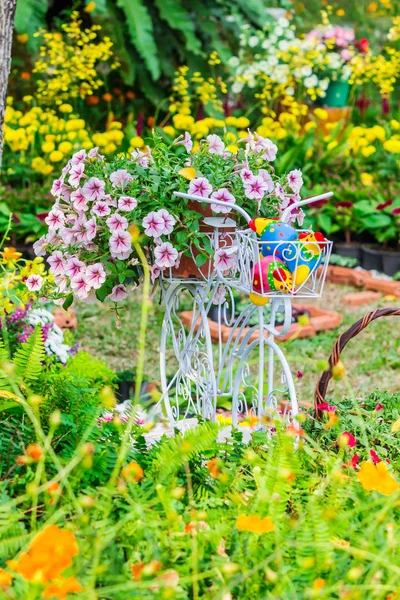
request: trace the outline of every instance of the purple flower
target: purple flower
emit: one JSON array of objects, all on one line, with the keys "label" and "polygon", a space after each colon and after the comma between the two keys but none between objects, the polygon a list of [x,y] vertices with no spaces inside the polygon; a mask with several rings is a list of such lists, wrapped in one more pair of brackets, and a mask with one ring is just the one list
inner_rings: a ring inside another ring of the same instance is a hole
[{"label": "purple flower", "polygon": [[186,131],[184,135],[184,139],[182,143],[184,146],[187,152],[190,153],[193,147],[193,144],[190,133]]},{"label": "purple flower", "polygon": [[227,207],[216,204],[211,204],[212,210],[217,213],[221,213],[225,214],[230,212],[233,208],[229,205],[235,204],[235,197],[229,192],[227,188],[221,188],[211,194],[211,199],[228,203]]},{"label": "purple flower", "polygon": [[111,174],[110,176],[110,180],[112,183],[114,187],[123,187],[128,183],[132,182],[133,180],[132,174],[131,176],[126,169],[119,169]]},{"label": "purple flower", "polygon": [[188,193],[191,194],[203,197],[204,198],[208,198],[212,192],[212,186],[206,177],[200,177],[192,180],[189,186]]},{"label": "purple flower", "polygon": [[106,273],[102,264],[100,263],[94,263],[96,264],[89,265],[86,270],[86,279],[91,288],[98,289],[102,286],[106,279]]},{"label": "purple flower", "polygon": [[164,219],[158,212],[152,211],[143,219],[142,224],[144,231],[147,236],[157,238],[163,235],[165,227],[165,223]]},{"label": "purple flower", "polygon": [[109,242],[109,246],[112,257],[124,260],[129,257],[132,251],[131,244],[132,239],[130,234],[126,231],[115,231],[111,236]]},{"label": "purple flower", "polygon": [[114,286],[111,293],[106,297],[110,300],[114,302],[119,302],[125,299],[129,294],[129,293],[125,286],[121,284]]},{"label": "purple flower", "polygon": [[94,201],[102,199],[104,196],[105,182],[96,177],[91,177],[84,185],[82,189],[82,194],[90,201]]},{"label": "purple flower", "polygon": [[178,256],[178,251],[174,248],[170,242],[165,242],[160,245],[155,247],[154,251],[155,261],[156,265],[162,269],[165,268],[173,267],[176,263]]},{"label": "purple flower", "polygon": [[37,240],[33,245],[33,249],[34,251],[36,256],[44,256],[46,253],[46,251],[48,243],[46,239],[46,236],[43,236]]},{"label": "purple flower", "polygon": [[82,218],[77,221],[76,222],[72,228],[72,230],[74,233],[75,240],[79,243],[83,243],[87,242],[86,218]]},{"label": "purple flower", "polygon": [[101,162],[104,158],[104,156],[99,153],[99,149],[97,146],[89,151],[88,156],[90,158],[96,158],[100,160]]},{"label": "purple flower", "polygon": [[135,198],[127,196],[123,196],[119,198],[118,203],[118,208],[123,211],[128,212],[133,210],[137,205],[137,201]]},{"label": "purple flower", "polygon": [[116,231],[122,231],[128,228],[128,222],[126,218],[117,213],[115,213],[105,221],[111,233],[113,233]]}]

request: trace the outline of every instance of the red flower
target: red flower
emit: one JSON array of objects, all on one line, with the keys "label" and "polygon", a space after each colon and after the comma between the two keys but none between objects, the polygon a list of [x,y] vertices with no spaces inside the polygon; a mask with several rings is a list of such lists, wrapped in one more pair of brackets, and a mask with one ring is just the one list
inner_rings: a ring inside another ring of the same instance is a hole
[{"label": "red flower", "polygon": [[325,402],[317,405],[317,409],[324,412],[335,412],[337,408],[336,406],[329,405],[329,403]]},{"label": "red flower", "polygon": [[395,215],[396,216],[400,214],[400,207],[398,207],[396,208],[391,211],[393,215]]},{"label": "red flower", "polygon": [[374,464],[378,464],[378,463],[382,462],[380,458],[378,456],[375,451],[371,449],[369,453],[371,457]]},{"label": "red flower", "polygon": [[384,202],[379,204],[376,206],[377,210],[383,210],[387,207],[391,205],[393,202],[392,200],[388,200]]},{"label": "red flower", "polygon": [[355,40],[355,44],[359,49],[361,53],[366,54],[368,50],[369,46],[369,41],[365,38],[360,39],[362,40],[356,41]]},{"label": "red flower", "polygon": [[341,446],[348,446],[352,448],[356,446],[356,439],[353,435],[346,431],[341,434],[339,441]]},{"label": "red flower", "polygon": [[383,410],[384,406],[380,403],[378,403],[375,408],[375,410],[376,412],[382,410]]},{"label": "red flower", "polygon": [[297,378],[300,379],[303,377],[303,372],[299,370],[297,372]]},{"label": "red flower", "polygon": [[329,200],[327,199],[323,199],[312,203],[312,208],[319,208],[329,203]]},{"label": "red flower", "polygon": [[356,467],[361,457],[357,454],[352,455],[354,456],[343,466],[350,468],[356,469]]},{"label": "red flower", "polygon": [[341,208],[345,208],[349,209],[352,208],[353,204],[351,201],[339,201],[336,206]]}]

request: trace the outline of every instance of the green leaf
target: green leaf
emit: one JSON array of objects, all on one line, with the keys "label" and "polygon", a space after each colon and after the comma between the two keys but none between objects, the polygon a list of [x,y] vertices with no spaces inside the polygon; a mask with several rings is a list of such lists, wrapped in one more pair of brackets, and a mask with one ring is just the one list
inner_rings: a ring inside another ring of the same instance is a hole
[{"label": "green leaf", "polygon": [[153,23],[147,8],[140,0],[117,0],[117,4],[125,13],[127,24],[131,39],[138,52],[143,59],[152,76],[153,80],[157,80],[160,76],[160,67],[157,55],[157,46],[154,38]]},{"label": "green leaf", "polygon": [[66,298],[62,306],[64,310],[68,310],[68,308],[72,305],[73,301],[73,294],[69,294]]},{"label": "green leaf", "polygon": [[160,13],[161,18],[165,20],[171,28],[181,31],[186,41],[186,48],[195,54],[201,54],[202,50],[200,40],[196,38],[194,24],[189,15],[182,6],[180,0],[155,0],[155,3]]},{"label": "green leaf", "polygon": [[45,19],[49,4],[48,0],[18,0],[16,8],[15,19],[15,28],[17,32],[22,34],[26,33],[29,37],[28,42],[28,47],[31,49],[37,49],[41,39],[33,36],[39,29],[46,26],[46,19]]},{"label": "green leaf", "polygon": [[203,266],[207,261],[207,256],[206,256],[202,254],[198,254],[195,259],[196,266],[199,267]]}]

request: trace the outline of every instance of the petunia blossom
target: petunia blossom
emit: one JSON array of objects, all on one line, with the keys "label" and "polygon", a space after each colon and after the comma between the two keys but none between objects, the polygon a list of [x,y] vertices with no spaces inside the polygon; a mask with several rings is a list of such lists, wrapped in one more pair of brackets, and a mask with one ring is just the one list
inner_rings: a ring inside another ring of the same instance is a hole
[{"label": "petunia blossom", "polygon": [[56,208],[53,208],[49,213],[45,220],[45,221],[48,226],[50,230],[56,231],[64,224],[65,216],[64,218],[64,213]]},{"label": "petunia blossom", "polygon": [[156,265],[162,269],[165,268],[173,267],[177,261],[178,255],[178,251],[174,248],[170,242],[165,242],[160,245],[155,247],[154,251],[155,261]]},{"label": "petunia blossom", "polygon": [[69,174],[69,183],[72,187],[76,188],[79,186],[80,182],[81,179],[84,174],[84,170],[85,166],[82,162],[72,166],[70,171]]},{"label": "petunia blossom", "polygon": [[131,174],[125,169],[118,169],[118,170],[112,173],[109,178],[112,183],[114,187],[123,187],[127,184],[133,181],[133,178]]},{"label": "petunia blossom", "polygon": [[88,201],[87,199],[82,192],[81,188],[78,188],[78,189],[71,193],[71,198],[72,204],[75,210],[79,212],[83,212],[87,210],[88,208]]},{"label": "petunia blossom", "polygon": [[100,160],[100,161],[104,160],[104,156],[99,153],[99,149],[98,147],[94,147],[89,151],[88,156],[90,158],[96,158]]},{"label": "petunia blossom", "polygon": [[95,203],[90,211],[100,217],[104,217],[110,214],[111,210],[110,206],[105,202],[101,200]]},{"label": "petunia blossom", "polygon": [[127,212],[131,211],[136,208],[137,204],[137,200],[135,198],[128,196],[123,196],[119,198],[118,202],[118,206],[119,210]]},{"label": "petunia blossom", "polygon": [[227,271],[235,266],[237,261],[236,256],[236,247],[229,248],[221,248],[216,251],[214,255],[214,265],[217,270],[222,271]]},{"label": "petunia blossom", "polygon": [[235,197],[231,194],[227,188],[221,188],[211,194],[211,199],[227,203],[227,206],[223,206],[216,204],[211,204],[212,210],[217,213],[221,213],[225,214],[230,212],[233,208],[229,205],[235,204]]},{"label": "petunia blossom", "polygon": [[157,238],[163,235],[165,227],[165,223],[164,219],[158,212],[152,211],[143,219],[142,224],[145,234],[150,237]]},{"label": "petunia blossom", "polygon": [[88,241],[87,239],[86,220],[84,217],[83,219],[79,219],[74,225],[71,230],[75,233],[74,234],[76,242],[80,243],[84,243]]},{"label": "petunia blossom", "polygon": [[111,233],[113,233],[116,231],[122,231],[128,228],[128,220],[124,217],[118,214],[119,213],[114,213],[113,215],[109,217],[106,221],[106,223]]},{"label": "petunia blossom", "polygon": [[270,192],[271,193],[274,189],[274,183],[270,174],[269,173],[266,169],[260,169],[258,173],[259,177],[260,175],[264,181],[267,185],[268,192]]},{"label": "petunia blossom", "polygon": [[79,273],[71,279],[71,287],[74,293],[79,299],[84,300],[88,297],[91,287],[86,278],[86,273]]},{"label": "petunia blossom", "polygon": [[64,257],[61,251],[56,251],[51,254],[47,260],[47,261],[50,266],[50,272],[54,275],[56,276],[61,275],[64,273]]},{"label": "petunia blossom", "polygon": [[48,243],[46,236],[43,236],[37,240],[33,245],[33,249],[35,253],[36,256],[45,256]]},{"label": "petunia blossom", "polygon": [[86,279],[89,285],[94,289],[98,289],[102,286],[106,279],[106,273],[104,268],[101,263],[95,263],[88,266],[86,270]]},{"label": "petunia blossom", "polygon": [[164,208],[159,210],[158,209],[157,213],[164,221],[164,230],[162,235],[169,235],[173,231],[176,221],[174,217],[165,209]]},{"label": "petunia blossom", "polygon": [[62,178],[59,178],[54,181],[51,188],[51,194],[56,197],[60,196],[62,191],[62,186],[63,182]]},{"label": "petunia blossom", "polygon": [[209,143],[209,152],[212,154],[222,155],[224,151],[225,147],[225,145],[221,138],[218,135],[214,134],[209,134],[206,139]]},{"label": "petunia blossom", "polygon": [[261,176],[254,176],[251,180],[247,181],[244,185],[245,193],[246,197],[250,199],[260,200],[264,197],[265,193],[268,189],[268,185]]},{"label": "petunia blossom", "polygon": [[110,300],[114,302],[119,302],[124,300],[129,294],[129,292],[123,284],[118,284],[120,285],[117,285],[112,288],[112,292],[106,297]]},{"label": "petunia blossom", "polygon": [[85,197],[90,201],[94,201],[99,200],[103,198],[105,193],[105,182],[96,177],[91,177],[88,181],[87,180],[82,188],[82,192]]},{"label": "petunia blossom", "polygon": [[189,186],[188,193],[191,194],[203,197],[204,198],[208,198],[212,192],[212,186],[206,177],[200,177],[192,180]]},{"label": "petunia blossom", "polygon": [[132,251],[131,244],[132,239],[130,234],[126,231],[115,231],[111,236],[109,240],[109,246],[111,254],[114,258],[118,258],[122,260],[128,258]]},{"label": "petunia blossom", "polygon": [[243,168],[240,172],[240,176],[244,184],[250,181],[251,181],[254,176],[254,175],[252,172],[249,168]]},{"label": "petunia blossom", "polygon": [[188,153],[190,153],[193,147],[193,142],[190,133],[186,131],[184,135],[184,138],[182,144],[185,148]]},{"label": "petunia blossom", "polygon": [[302,172],[298,169],[293,169],[295,170],[290,171],[287,176],[287,181],[289,186],[292,190],[293,192],[298,193],[300,190],[303,184]]},{"label": "petunia blossom", "polygon": [[[93,218],[89,219],[85,222],[86,236],[86,242],[91,242],[96,236],[97,232],[97,228],[96,217],[91,217]],[[88,248],[88,243],[86,246],[87,250]]]},{"label": "petunia blossom", "polygon": [[77,275],[85,272],[86,267],[84,262],[80,261],[77,257],[73,256],[66,262],[64,270],[66,275],[70,277],[71,279]]},{"label": "petunia blossom", "polygon": [[86,153],[85,149],[81,149],[73,155],[70,162],[71,162],[71,165],[76,165],[82,163],[86,158]]},{"label": "petunia blossom", "polygon": [[39,291],[42,287],[43,283],[43,279],[42,275],[34,274],[29,276],[26,280],[26,287],[27,287],[29,291]]}]

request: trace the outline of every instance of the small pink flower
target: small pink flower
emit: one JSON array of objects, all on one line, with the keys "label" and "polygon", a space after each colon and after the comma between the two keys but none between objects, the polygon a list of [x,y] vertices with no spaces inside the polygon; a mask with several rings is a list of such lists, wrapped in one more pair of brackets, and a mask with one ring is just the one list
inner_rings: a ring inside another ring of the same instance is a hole
[{"label": "small pink flower", "polygon": [[87,239],[86,220],[85,218],[81,219],[80,219],[73,225],[72,230],[74,233],[75,240],[79,243],[84,243],[88,241]]},{"label": "small pink flower", "polygon": [[51,190],[51,194],[56,197],[61,195],[62,190],[62,186],[63,182],[62,178],[58,178],[60,179],[57,179],[53,182]]},{"label": "small pink flower", "polygon": [[70,161],[72,165],[76,165],[82,163],[86,158],[86,150],[82,149],[81,149],[72,156],[71,161]]},{"label": "small pink flower", "polygon": [[382,405],[384,404],[378,403],[375,408],[376,413],[378,411],[379,411],[383,410],[384,406]]},{"label": "small pink flower", "polygon": [[251,170],[247,168],[243,168],[240,172],[240,176],[242,180],[243,183],[245,184],[250,181],[251,181],[254,176],[254,175]]},{"label": "small pink flower", "polygon": [[66,275],[61,275],[59,276],[55,276],[54,279],[55,283],[57,286],[57,291],[60,293],[64,294],[69,288],[69,281]]},{"label": "small pink flower", "polygon": [[82,192],[85,197],[90,201],[94,201],[99,200],[103,198],[105,193],[105,182],[96,177],[91,177],[88,181],[87,180],[82,188]]},{"label": "small pink flower", "polygon": [[188,193],[191,194],[203,197],[204,198],[208,198],[212,192],[212,186],[206,177],[200,177],[192,180],[189,186]]},{"label": "small pink flower", "polygon": [[71,228],[63,227],[59,229],[59,233],[60,237],[64,244],[69,245],[75,242],[75,234],[74,232]]},{"label": "small pink flower", "polygon": [[109,246],[111,254],[114,258],[118,258],[122,260],[128,258],[132,251],[131,244],[132,239],[130,234],[126,231],[115,231],[111,236],[109,240]]},{"label": "small pink flower", "polygon": [[164,229],[162,235],[169,235],[173,231],[176,221],[174,217],[165,209],[160,209],[157,213],[164,221]]},{"label": "small pink flower", "polygon": [[102,264],[100,263],[94,263],[96,264],[89,265],[86,270],[86,279],[91,288],[98,289],[102,286],[106,279],[106,273]]},{"label": "small pink flower", "polygon": [[61,198],[63,198],[67,203],[68,201],[69,203],[72,191],[72,190],[70,187],[63,183],[61,189]]},{"label": "small pink flower", "polygon": [[210,134],[212,135],[208,135],[206,139],[209,143],[209,152],[213,154],[222,155],[224,151],[225,147],[225,145],[221,138],[219,136],[215,134]]},{"label": "small pink flower", "polygon": [[123,284],[119,284],[119,285],[114,286],[111,293],[106,297],[110,300],[114,302],[119,302],[124,300],[129,294],[128,290],[126,288]]},{"label": "small pink flower", "polygon": [[50,230],[56,231],[64,224],[65,216],[64,218],[64,213],[56,208],[53,208],[49,213],[45,220],[46,224],[48,225]]},{"label": "small pink flower", "polygon": [[278,149],[276,145],[269,139],[255,134],[256,139],[255,144],[254,150],[257,154],[261,151],[264,151],[260,158],[269,161],[275,161]]},{"label": "small pink flower", "polygon": [[352,448],[356,446],[356,439],[353,435],[346,431],[341,434],[340,439],[340,444],[344,446],[348,446]]},{"label": "small pink flower", "polygon": [[122,231],[128,228],[128,222],[126,218],[122,216],[117,213],[114,213],[113,215],[106,220],[106,223],[109,228],[110,232],[112,233],[116,231]]},{"label": "small pink flower", "polygon": [[142,224],[144,231],[147,236],[157,238],[164,234],[163,233],[165,228],[165,224],[164,217],[160,216],[158,212],[152,211],[143,219]]},{"label": "small pink flower", "polygon": [[64,269],[66,275],[71,278],[71,279],[79,274],[83,274],[85,272],[86,266],[85,268],[85,263],[81,261],[75,257],[71,257],[66,263]]},{"label": "small pink flower", "polygon": [[224,303],[226,298],[226,294],[227,292],[225,287],[223,286],[219,286],[216,291],[213,297],[212,301],[214,305],[219,305]]},{"label": "small pink flower", "polygon": [[77,188],[79,185],[81,179],[84,174],[84,170],[85,166],[82,162],[77,164],[76,164],[71,167],[69,175],[69,183],[72,187]]},{"label": "small pink flower", "polygon": [[101,200],[95,203],[90,211],[100,217],[102,217],[106,216],[110,214],[111,210],[110,206],[105,202]]},{"label": "small pink flower", "polygon": [[[86,242],[90,242],[95,238],[97,233],[97,228],[96,219],[97,218],[93,217],[91,219],[87,220],[85,224],[86,234]],[[87,249],[89,248],[86,245]]]},{"label": "small pink flower", "polygon": [[43,236],[37,240],[33,245],[33,249],[35,253],[36,256],[44,256],[46,253],[48,242],[46,238],[46,236]]},{"label": "small pink flower", "polygon": [[123,196],[119,198],[118,203],[118,208],[123,211],[127,212],[131,211],[136,208],[137,204],[137,200],[135,198],[127,196]]},{"label": "small pink flower", "polygon": [[378,464],[378,463],[382,462],[375,451],[376,450],[371,449],[369,452],[369,453],[374,464]]},{"label": "small pink flower", "polygon": [[296,375],[298,379],[301,379],[303,376],[303,372],[299,370],[297,371],[297,375]]},{"label": "small pink flower", "polygon": [[88,282],[84,273],[80,273],[71,278],[71,287],[75,295],[82,300],[84,300],[87,298],[91,288],[90,284]]},{"label": "small pink flower", "polygon": [[329,404],[328,402],[322,402],[324,403],[317,404],[316,409],[325,412],[335,412],[337,409],[337,407]]},{"label": "small pink flower", "polygon": [[190,153],[193,147],[193,144],[190,133],[186,131],[184,135],[184,139],[182,143],[188,153]]},{"label": "small pink flower", "polygon": [[59,275],[63,275],[64,271],[64,257],[61,251],[54,251],[50,256],[47,260],[47,261],[50,266],[50,271],[53,275],[57,276]]},{"label": "small pink flower", "polygon": [[303,184],[302,172],[298,169],[293,169],[295,170],[290,171],[287,176],[287,181],[289,186],[293,192],[298,193],[300,190]]},{"label": "small pink flower", "polygon": [[79,212],[83,212],[87,210],[88,208],[88,202],[87,198],[83,195],[81,188],[78,188],[77,190],[71,193],[71,198],[72,204],[75,210]]},{"label": "small pink flower", "polygon": [[38,291],[42,288],[43,282],[43,277],[39,275],[35,274],[29,276],[26,280],[26,287],[27,287],[29,291]]},{"label": "small pink flower", "polygon": [[341,51],[340,55],[343,61],[344,60],[346,62],[350,61],[352,57],[352,54],[350,50],[346,48]]},{"label": "small pink flower", "polygon": [[[218,201],[225,202],[230,205],[235,204],[236,201],[234,196],[225,188],[221,188],[211,194],[211,198]],[[225,214],[230,212],[233,208],[230,206],[222,206],[215,204],[211,204],[212,210],[217,213],[221,213]]]},{"label": "small pink flower", "polygon": [[88,156],[90,158],[96,158],[100,160],[101,162],[104,158],[104,156],[99,153],[99,149],[97,146],[89,151]]},{"label": "small pink flower", "polygon": [[281,184],[277,183],[275,186],[275,188],[274,192],[277,197],[284,201],[287,201],[287,205],[289,204],[287,194],[286,194],[284,189]]},{"label": "small pink flower", "polygon": [[151,280],[153,284],[154,284],[156,280],[159,276],[161,272],[161,270],[155,263],[151,268]]},{"label": "small pink flower", "polygon": [[155,261],[156,265],[162,269],[172,267],[175,265],[178,257],[178,251],[174,248],[170,242],[165,242],[160,245],[155,247],[154,251]]},{"label": "small pink flower", "polygon": [[260,200],[264,197],[265,193],[268,189],[268,185],[261,176],[255,176],[249,181],[244,184],[245,194],[249,199],[253,199]]},{"label": "small pink flower", "polygon": [[274,183],[271,176],[267,170],[265,169],[260,169],[258,174],[264,181],[267,185],[267,189],[270,194],[274,189]]},{"label": "small pink flower", "polygon": [[123,187],[127,184],[133,181],[133,179],[132,175],[130,175],[126,169],[119,169],[111,174],[110,176],[110,180],[112,183],[114,187]]},{"label": "small pink flower", "polygon": [[236,253],[236,247],[232,247],[227,249],[223,248],[218,249],[215,253],[214,258],[214,265],[217,270],[221,271],[225,271],[229,270],[235,266],[237,261],[235,253]]},{"label": "small pink flower", "polygon": [[143,153],[138,149],[136,149],[132,151],[131,155],[133,160],[138,164],[144,168],[148,168],[149,167],[149,163],[152,159],[150,152]]}]

